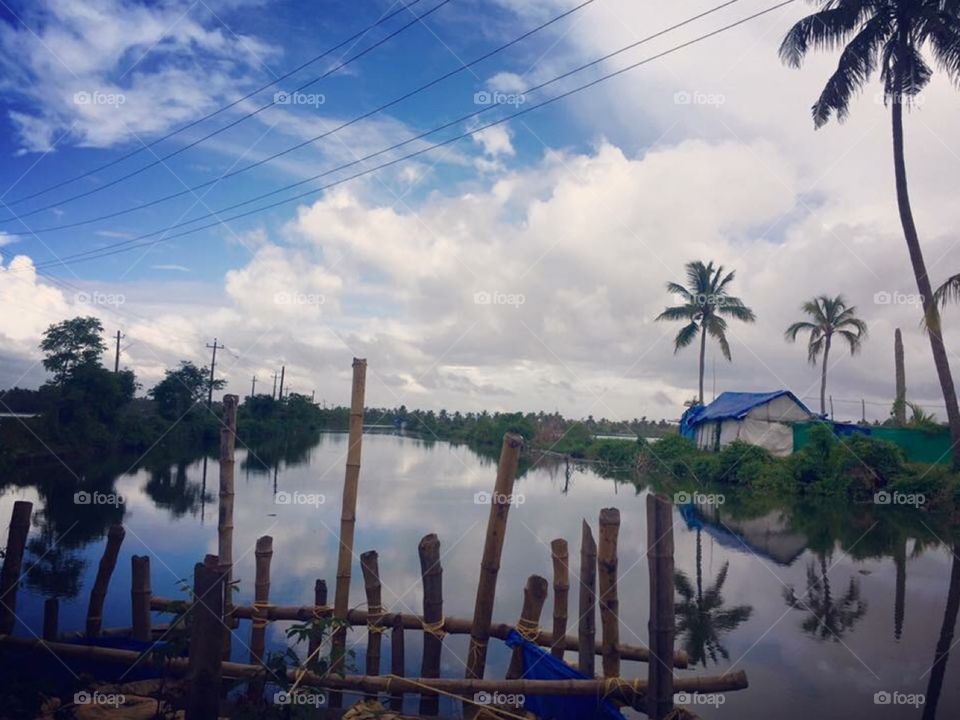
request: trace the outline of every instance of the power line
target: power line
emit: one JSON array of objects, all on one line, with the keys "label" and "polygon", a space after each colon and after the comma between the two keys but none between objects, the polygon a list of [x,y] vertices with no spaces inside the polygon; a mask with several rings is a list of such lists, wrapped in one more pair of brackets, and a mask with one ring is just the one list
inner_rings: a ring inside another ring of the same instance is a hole
[{"label": "power line", "polygon": [[[311,145],[363,120],[367,119],[483,62],[591,4],[597,0],[585,0],[578,5],[527,31],[502,45],[395,98],[373,109],[342,123],[336,127],[240,168],[226,173],[216,178],[141,204],[83,220],[42,228],[31,228],[31,232],[35,234],[46,233],[83,226],[129,214],[197,191],[241,174],[302,148]],[[740,0],[730,0],[727,5],[732,4]]]},{"label": "power line", "polygon": [[[276,202],[171,235],[165,235],[172,230],[205,220],[231,210],[253,203],[362,162],[408,144],[487,111],[503,103],[497,103],[397,144],[307,179],[186,221],[107,246],[70,255],[36,264],[35,267],[47,267],[101,258],[192,234],[234,220],[252,215],[302,199],[352,180],[464,139],[553,103],[692,45],[713,37],[794,2],[794,0],[786,0],[710,32],[612,72],[558,95],[466,132],[332,182]],[[570,76],[727,6],[739,0],[729,1],[570,71],[525,91],[531,92]],[[161,239],[140,242],[163,234]]]},{"label": "power line", "polygon": [[[0,219],[0,225],[14,222],[50,209],[55,208],[92,195],[114,186],[147,170],[162,164],[167,160],[231,128],[273,106],[279,102],[276,96],[272,101],[210,133],[154,160],[148,164],[97,187],[74,195],[64,199],[9,218]],[[291,94],[298,93],[331,75],[380,46],[441,8],[453,0],[441,0],[440,3],[389,34],[380,40],[332,68],[326,72],[293,90]]]}]

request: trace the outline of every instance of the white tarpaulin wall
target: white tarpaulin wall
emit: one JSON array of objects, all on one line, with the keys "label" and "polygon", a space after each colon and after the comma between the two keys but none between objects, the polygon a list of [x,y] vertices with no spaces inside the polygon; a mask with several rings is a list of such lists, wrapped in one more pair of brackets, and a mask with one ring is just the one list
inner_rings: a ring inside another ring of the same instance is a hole
[{"label": "white tarpaulin wall", "polygon": [[702,422],[696,427],[696,443],[699,448],[707,450],[715,450],[724,447],[734,441],[739,440],[762,447],[777,456],[786,456],[791,454],[793,449],[793,437],[792,422],[811,420],[812,414],[788,395],[781,395],[749,410],[743,418],[728,418]]}]

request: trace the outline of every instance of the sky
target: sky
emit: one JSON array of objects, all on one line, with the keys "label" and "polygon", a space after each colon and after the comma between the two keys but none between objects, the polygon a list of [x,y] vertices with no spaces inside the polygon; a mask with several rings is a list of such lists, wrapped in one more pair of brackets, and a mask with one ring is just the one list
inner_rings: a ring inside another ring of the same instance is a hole
[{"label": "sky", "polygon": [[[108,336],[123,333],[121,364],[134,370],[146,391],[182,359],[208,365],[213,338],[224,344],[216,366],[233,394],[270,389],[275,371],[286,366],[286,387],[338,405],[348,402],[351,357],[369,359],[367,404],[472,411],[558,411],[568,416],[677,418],[698,384],[696,349],[673,352],[677,325],[654,320],[674,300],[664,287],[695,259],[737,270],[732,290],[756,311],[756,324],[730,323],[731,363],[708,346],[706,392],[790,389],[816,407],[820,374],[782,334],[811,296],[844,294],[870,328],[861,353],[831,356],[828,387],[839,418],[886,418],[893,396],[893,332],[899,326],[905,338],[908,398],[944,414],[895,203],[889,117],[876,80],[858,97],[846,122],[815,130],[809,110],[837,57],[812,55],[799,70],[782,66],[776,53],[784,32],[813,6],[798,1],[694,44],[675,48],[776,4],[759,0],[739,0],[672,31],[660,32],[716,7],[716,2],[657,3],[641,0],[453,0],[275,1],[0,0],[0,386],[36,387],[47,379],[37,346],[44,328],[69,316],[96,315]],[[906,116],[907,163],[915,215],[934,286],[960,270],[958,92],[939,74]],[[946,341],[955,370],[960,372],[960,306],[945,310]],[[539,104],[636,63],[641,65],[539,108]]]}]

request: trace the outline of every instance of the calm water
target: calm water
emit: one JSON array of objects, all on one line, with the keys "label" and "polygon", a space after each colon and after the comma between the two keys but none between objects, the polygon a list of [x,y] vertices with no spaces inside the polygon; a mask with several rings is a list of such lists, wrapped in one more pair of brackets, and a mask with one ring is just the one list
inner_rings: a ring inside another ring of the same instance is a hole
[{"label": "calm water", "polygon": [[[884,508],[839,508],[836,503],[801,508],[753,507],[754,499],[729,496],[720,513],[675,515],[676,564],[692,597],[686,623],[695,629],[677,642],[706,660],[695,672],[718,674],[729,668],[746,670],[751,688],[726,695],[719,707],[701,706],[702,716],[722,718],[921,718],[923,707],[874,704],[875,692],[929,694],[930,671],[947,601],[952,555],[929,518]],[[157,456],[128,469],[136,459],[97,466],[37,470],[6,487],[0,500],[0,516],[8,518],[15,499],[34,501],[35,518],[25,567],[31,567],[18,609],[22,621],[39,634],[43,597],[61,597],[61,630],[81,630],[88,596],[108,524],[122,521],[128,531],[106,603],[105,626],[129,626],[129,557],[134,554],[150,554],[154,594],[183,598],[179,583],[205,553],[216,553],[216,460],[207,462],[207,497],[202,493],[203,460],[176,462]],[[488,508],[473,501],[476,493],[492,489],[496,464],[465,447],[385,435],[367,435],[364,442],[355,550],[378,550],[386,607],[419,614],[422,604],[416,543],[428,532],[438,533],[442,544],[446,615],[471,617]],[[271,599],[275,604],[311,604],[314,580],[323,577],[333,589],[346,435],[328,434],[314,446],[285,454],[238,450],[234,552],[242,602],[252,600],[255,540],[264,533],[274,536]],[[524,501],[511,509],[494,619],[513,622],[519,614],[525,578],[534,573],[551,578],[550,539],[566,537],[576,558],[582,517],[595,525],[600,508],[614,506],[621,510],[620,559],[621,642],[645,644],[648,586],[645,557],[645,489],[563,466],[529,468],[516,483]],[[960,718],[960,656],[948,662],[936,718]],[[443,674],[462,677],[466,638],[449,636],[444,643]],[[74,505],[73,494],[78,488],[75,472],[86,488],[123,495],[121,506]],[[498,641],[491,641],[487,677],[503,676],[508,654]],[[324,495],[323,504],[276,504],[276,493]],[[419,674],[419,642],[414,633],[407,633],[408,674]],[[250,624],[243,622],[233,645],[235,659],[246,661]],[[364,605],[359,566],[355,566],[351,605]],[[623,662],[624,677],[646,677],[646,664]],[[285,623],[268,628],[268,643],[281,644]],[[364,632],[350,633],[362,668]],[[792,609],[787,601],[791,587],[805,607]],[[549,599],[542,618],[548,627],[552,611]],[[571,593],[571,615],[576,609],[576,591]]]}]

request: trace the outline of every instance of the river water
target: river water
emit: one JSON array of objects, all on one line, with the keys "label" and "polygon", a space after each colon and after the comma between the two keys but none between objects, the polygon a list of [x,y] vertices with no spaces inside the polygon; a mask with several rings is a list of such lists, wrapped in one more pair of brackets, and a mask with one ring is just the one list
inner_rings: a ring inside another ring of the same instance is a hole
[{"label": "river water", "polygon": [[[679,619],[683,627],[676,643],[698,660],[696,669],[677,671],[683,675],[745,669],[751,688],[708,698],[712,704],[695,708],[704,718],[960,718],[960,656],[947,661],[939,694],[934,658],[948,597],[953,556],[944,532],[918,511],[878,507],[841,507],[837,502],[787,507],[727,494],[722,506],[674,514]],[[122,521],[127,533],[106,602],[104,626],[129,626],[130,555],[150,554],[153,593],[183,598],[182,581],[191,577],[194,563],[217,549],[217,461],[204,460],[159,455],[71,467],[69,463],[35,469],[9,480],[0,497],[0,516],[8,519],[15,499],[32,500],[35,511],[15,634],[40,633],[44,597],[59,596],[61,631],[82,630],[87,600],[109,524]],[[378,550],[385,604],[390,609],[420,614],[422,607],[417,544],[426,533],[435,532],[441,540],[445,615],[471,618],[488,511],[476,494],[492,490],[496,462],[464,446],[373,433],[364,438],[355,550]],[[330,433],[308,447],[272,451],[237,448],[234,551],[240,602],[252,601],[255,541],[261,535],[273,536],[271,602],[286,605],[312,605],[314,580],[325,578],[333,598],[346,435]],[[567,538],[575,574],[582,518],[595,526],[602,507],[620,508],[619,583],[622,643],[641,645],[647,641],[648,589],[644,482],[605,478],[589,469],[539,464],[523,468],[510,514],[494,614],[496,621],[513,622],[519,616],[525,579],[533,573],[551,578],[550,540]],[[466,637],[446,637],[442,675],[461,677],[466,653]],[[486,676],[503,676],[509,654],[499,641],[491,640]],[[407,675],[419,675],[420,639],[407,632]],[[233,644],[233,659],[247,661],[250,623],[242,622]],[[365,606],[359,562],[354,566],[351,606]],[[363,666],[364,632],[356,628],[348,636],[359,668]],[[268,627],[268,643],[275,648],[284,643],[285,622]],[[646,664],[623,662],[623,677],[646,677]],[[83,488],[99,501],[113,504],[75,504],[73,495]],[[543,626],[550,627],[552,596],[543,610]],[[389,636],[384,636],[384,671],[389,657]],[[576,585],[571,592],[571,615],[576,617]]]}]

